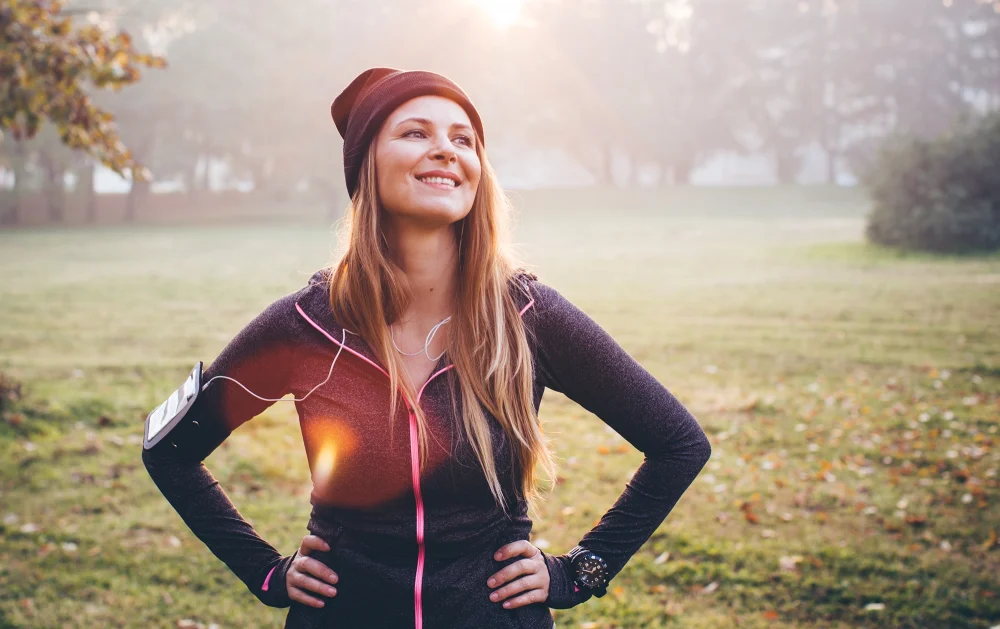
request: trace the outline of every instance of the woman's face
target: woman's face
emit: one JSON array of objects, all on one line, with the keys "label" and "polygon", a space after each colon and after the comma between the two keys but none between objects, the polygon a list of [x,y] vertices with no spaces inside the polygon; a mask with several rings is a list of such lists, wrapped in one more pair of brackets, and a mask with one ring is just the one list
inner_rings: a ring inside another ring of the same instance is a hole
[{"label": "woman's face", "polygon": [[401,105],[385,121],[376,140],[375,159],[379,199],[386,212],[394,218],[404,218],[429,227],[445,226],[460,220],[469,213],[476,195],[481,174],[481,163],[476,151],[477,135],[464,109],[452,100],[437,96],[420,96]]}]

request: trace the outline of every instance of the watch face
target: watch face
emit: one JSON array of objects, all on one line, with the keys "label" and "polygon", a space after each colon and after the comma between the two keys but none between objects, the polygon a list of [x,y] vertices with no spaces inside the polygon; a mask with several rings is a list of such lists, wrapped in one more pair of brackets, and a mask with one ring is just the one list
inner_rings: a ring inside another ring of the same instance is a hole
[{"label": "watch face", "polygon": [[602,559],[593,553],[586,553],[577,559],[576,564],[576,575],[581,584],[588,588],[600,588],[605,586],[607,582],[607,569],[606,565]]}]

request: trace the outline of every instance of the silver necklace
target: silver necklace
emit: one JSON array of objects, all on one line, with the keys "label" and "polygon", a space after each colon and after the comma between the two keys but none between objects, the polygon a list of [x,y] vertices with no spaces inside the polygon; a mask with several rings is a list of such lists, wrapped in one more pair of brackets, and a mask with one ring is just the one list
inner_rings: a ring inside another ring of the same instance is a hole
[{"label": "silver necklace", "polygon": [[394,337],[393,326],[390,324],[390,335],[392,343],[397,352],[405,356],[415,356],[422,353],[432,362],[436,362],[445,354],[447,350],[443,351],[436,357],[431,357],[429,353],[429,346],[433,340],[434,336],[442,325],[447,324],[451,319],[450,315],[431,328],[428,334],[425,338],[425,342],[423,348],[413,353],[407,353],[400,349],[396,343]]}]

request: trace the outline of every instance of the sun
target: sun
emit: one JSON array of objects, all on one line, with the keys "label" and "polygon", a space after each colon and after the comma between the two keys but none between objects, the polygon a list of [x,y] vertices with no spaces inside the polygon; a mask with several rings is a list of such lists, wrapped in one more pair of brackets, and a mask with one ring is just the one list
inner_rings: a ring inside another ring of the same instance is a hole
[{"label": "sun", "polygon": [[523,0],[476,0],[477,4],[490,16],[495,25],[501,28],[506,28],[515,24],[520,17]]}]

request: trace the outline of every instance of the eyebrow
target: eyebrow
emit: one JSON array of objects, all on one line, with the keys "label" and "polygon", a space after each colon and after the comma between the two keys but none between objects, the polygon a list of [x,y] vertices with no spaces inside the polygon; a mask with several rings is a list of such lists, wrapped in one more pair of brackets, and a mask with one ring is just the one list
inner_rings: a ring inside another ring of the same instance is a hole
[{"label": "eyebrow", "polygon": [[[399,122],[396,126],[397,128],[402,125],[409,122],[414,122],[429,126],[433,126],[434,123],[427,118],[412,117]],[[463,123],[452,123],[451,128],[454,129],[456,128],[474,132],[472,127]]]}]

